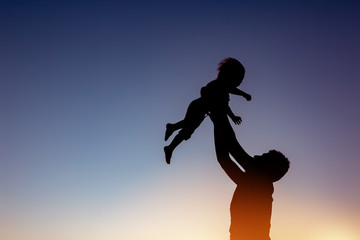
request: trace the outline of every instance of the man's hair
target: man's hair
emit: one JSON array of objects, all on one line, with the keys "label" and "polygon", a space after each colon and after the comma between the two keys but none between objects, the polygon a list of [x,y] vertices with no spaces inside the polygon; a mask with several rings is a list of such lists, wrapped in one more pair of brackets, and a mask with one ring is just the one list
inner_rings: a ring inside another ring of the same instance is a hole
[{"label": "man's hair", "polygon": [[245,71],[245,68],[237,59],[229,57],[224,59],[218,64],[218,78],[220,78],[224,76],[230,75],[235,72],[237,71],[241,71],[244,75]]},{"label": "man's hair", "polygon": [[264,169],[266,173],[270,178],[272,182],[275,182],[279,180],[288,172],[290,165],[290,163],[288,159],[281,152],[274,150],[270,150],[270,151],[262,156],[262,157],[266,158],[262,162]]}]

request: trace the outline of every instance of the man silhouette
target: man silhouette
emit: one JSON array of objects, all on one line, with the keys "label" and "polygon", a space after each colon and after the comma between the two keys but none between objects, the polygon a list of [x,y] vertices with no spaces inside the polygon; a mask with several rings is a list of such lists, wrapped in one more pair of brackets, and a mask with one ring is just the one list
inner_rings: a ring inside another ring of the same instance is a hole
[{"label": "man silhouette", "polygon": [[[279,180],[285,175],[289,168],[289,161],[282,153],[272,150],[260,156],[256,156],[252,157],[247,154],[238,142],[234,132],[226,115],[222,114],[211,114],[211,118],[214,124],[214,134],[216,154],[218,161],[223,169],[234,182],[237,186],[233,196],[230,208],[231,217],[230,236],[230,240],[270,240],[269,236],[272,207],[272,195],[274,190],[273,183]],[[230,158],[230,154],[243,169],[239,168],[237,164]]]}]

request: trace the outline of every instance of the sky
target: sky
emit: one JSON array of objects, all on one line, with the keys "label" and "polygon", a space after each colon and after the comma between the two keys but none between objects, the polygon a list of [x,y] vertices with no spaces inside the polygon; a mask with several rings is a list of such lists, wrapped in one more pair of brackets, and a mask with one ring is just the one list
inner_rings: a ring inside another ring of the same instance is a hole
[{"label": "sky", "polygon": [[170,165],[166,165],[163,150],[165,125],[182,119],[190,102],[200,96],[200,88],[216,78],[218,63],[225,57],[236,57],[246,68],[245,79],[239,88],[251,94],[253,100],[249,102],[238,96],[231,96],[230,105],[234,113],[242,117],[243,123],[234,127],[239,142],[250,155],[258,155],[274,148],[284,153],[291,162],[290,170],[275,186],[270,236],[274,240],[355,240],[360,239],[360,163],[358,150],[360,145],[360,84],[358,80],[360,75],[360,4],[355,1],[136,1],[1,1],[0,9],[0,239],[5,240],[166,240],[212,240],[229,239],[229,207],[235,185],[225,174],[216,160],[213,139],[213,127],[208,117],[188,141],[182,143],[175,151]]}]

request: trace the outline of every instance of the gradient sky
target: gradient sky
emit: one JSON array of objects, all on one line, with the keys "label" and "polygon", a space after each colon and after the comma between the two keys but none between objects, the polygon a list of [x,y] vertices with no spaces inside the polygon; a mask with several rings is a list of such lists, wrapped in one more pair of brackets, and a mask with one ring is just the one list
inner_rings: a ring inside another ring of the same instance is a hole
[{"label": "gradient sky", "polygon": [[250,103],[240,97],[232,96],[230,103],[234,113],[243,117],[243,124],[234,127],[239,141],[250,155],[257,155],[274,148],[281,151],[292,161],[289,173],[275,185],[271,236],[273,240],[360,240],[360,161],[359,157],[360,137],[360,82],[360,4],[355,1],[316,1],[32,1],[1,1],[0,9],[0,240],[7,240],[196,240],[212,240],[229,239],[229,206],[235,186],[222,170],[215,158],[212,123],[207,118],[189,141],[185,142],[175,150],[171,165],[166,165],[163,153],[165,124],[182,120],[189,102],[198,97],[200,88],[216,77],[217,64],[225,57],[236,57],[246,67],[246,76],[240,88],[253,95]]}]

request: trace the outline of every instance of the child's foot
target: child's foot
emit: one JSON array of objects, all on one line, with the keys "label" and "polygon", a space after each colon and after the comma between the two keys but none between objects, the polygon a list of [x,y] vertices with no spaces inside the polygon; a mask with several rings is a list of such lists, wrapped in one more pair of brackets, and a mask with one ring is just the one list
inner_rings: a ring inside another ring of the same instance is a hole
[{"label": "child's foot", "polygon": [[170,136],[171,136],[174,131],[172,128],[172,125],[174,125],[169,123],[167,124],[166,125],[165,140],[166,142]]},{"label": "child's foot", "polygon": [[167,164],[170,164],[171,159],[172,155],[172,151],[169,146],[166,146],[164,147],[165,157]]}]

